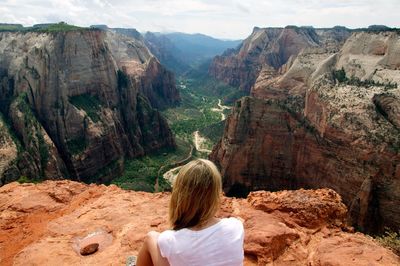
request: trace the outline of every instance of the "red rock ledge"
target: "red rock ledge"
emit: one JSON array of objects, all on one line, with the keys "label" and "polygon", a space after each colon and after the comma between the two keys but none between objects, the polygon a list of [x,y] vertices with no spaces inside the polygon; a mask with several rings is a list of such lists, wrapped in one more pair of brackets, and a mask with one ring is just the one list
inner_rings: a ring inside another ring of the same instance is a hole
[{"label": "red rock ledge", "polygon": [[[168,193],[155,194],[124,191],[115,186],[89,185],[68,181],[47,181],[38,185],[13,183],[0,187],[0,265],[100,265],[124,265],[128,256],[137,254],[147,231],[152,230],[162,231],[168,228],[167,219]],[[369,237],[360,233],[350,233],[345,223],[347,211],[338,194],[328,189],[306,190],[271,192],[260,191],[251,193],[247,199],[224,198],[219,217],[237,216],[245,220],[245,265],[400,265],[400,258]],[[99,245],[96,253],[86,256],[79,255],[79,243],[87,243],[93,238]]]}]

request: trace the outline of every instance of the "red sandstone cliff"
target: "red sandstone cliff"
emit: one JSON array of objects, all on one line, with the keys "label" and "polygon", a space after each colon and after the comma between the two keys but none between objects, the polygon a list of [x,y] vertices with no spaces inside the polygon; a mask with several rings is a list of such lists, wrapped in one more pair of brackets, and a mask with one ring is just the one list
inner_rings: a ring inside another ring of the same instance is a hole
[{"label": "red sandstone cliff", "polygon": [[[400,89],[392,84],[400,84],[399,58],[400,44],[398,32],[359,32],[353,34],[338,52],[323,48],[305,49],[278,70],[268,69],[261,71],[251,92],[252,97],[238,101],[231,115],[227,120],[223,137],[211,155],[211,159],[220,166],[224,177],[225,191],[229,193],[244,193],[249,190],[265,189],[270,190],[329,187],[333,189],[341,195],[345,204],[349,207],[351,222],[361,229],[375,231],[389,226],[396,230],[400,227],[400,132],[398,126],[400,95]],[[343,71],[347,77],[347,81],[340,82],[332,76],[333,71]]]},{"label": "red sandstone cliff", "polygon": [[278,69],[296,56],[306,48],[310,48],[323,47],[332,51],[337,51],[338,47],[345,41],[350,34],[346,28],[337,27],[330,29],[317,29],[306,27],[301,27],[289,26],[285,28],[254,28],[252,34],[247,38],[237,50],[230,49],[222,55],[214,58],[209,70],[210,75],[232,86],[241,88],[242,90],[249,91],[254,84],[260,72],[264,69]]},{"label": "red sandstone cliff", "polygon": [[174,139],[165,119],[153,108],[160,108],[177,103],[179,95],[176,89],[173,74],[165,70],[145,46],[142,40],[119,35],[109,31],[91,30],[72,31],[53,33],[29,32],[24,33],[1,32],[0,37],[0,108],[2,115],[0,119],[4,129],[0,134],[0,185],[24,176],[31,178],[68,178],[80,180],[94,180],[120,172],[124,157],[136,157],[162,147],[174,147]]},{"label": "red sandstone cliff", "polygon": [[[128,256],[137,254],[147,231],[154,230],[161,231],[168,228],[167,217],[168,193],[148,194],[150,193],[124,191],[114,186],[86,185],[69,181],[47,181],[41,184],[23,184],[11,183],[0,188],[0,250],[0,265],[24,265],[28,264],[41,265],[124,265]],[[339,195],[328,189],[308,190],[272,192],[262,191],[251,193],[247,199],[224,198],[218,216],[223,217],[235,216],[244,219],[245,235],[245,265],[265,265],[270,263],[276,265],[398,265],[400,261],[398,257],[369,237],[359,233],[350,233],[343,230],[347,228],[345,224],[346,210]],[[79,254],[80,245],[93,242],[99,243],[99,250],[92,255],[84,256]]]}]

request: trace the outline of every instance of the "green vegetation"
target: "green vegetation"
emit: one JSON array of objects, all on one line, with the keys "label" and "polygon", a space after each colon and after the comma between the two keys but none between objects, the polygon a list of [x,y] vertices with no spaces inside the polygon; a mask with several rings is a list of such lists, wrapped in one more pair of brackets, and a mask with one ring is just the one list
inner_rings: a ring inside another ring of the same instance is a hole
[{"label": "green vegetation", "polygon": [[0,32],[3,31],[15,31],[22,30],[25,28],[20,24],[10,24],[0,23]]},{"label": "green vegetation", "polygon": [[340,82],[338,83],[343,83],[347,81],[349,79],[347,79],[345,71],[343,67],[341,69],[337,70],[333,70],[332,72],[333,78],[334,80]]},{"label": "green vegetation", "polygon": [[[37,27],[37,31],[47,32],[49,33],[58,32],[62,32],[80,30],[85,30],[89,28],[86,28],[80,27],[68,24],[64,22],[59,22],[61,23],[45,25],[44,27]],[[35,27],[32,28],[35,29]]]},{"label": "green vegetation", "polygon": [[40,160],[42,175],[43,177],[44,175],[44,169],[46,168],[49,158],[49,153],[48,146],[45,141],[44,136],[43,136],[41,131],[39,130],[37,130],[36,135],[38,141]]},{"label": "green vegetation", "polygon": [[34,180],[29,178],[25,176],[20,176],[18,180],[16,181],[21,184],[26,183],[38,183],[38,180]]},{"label": "green vegetation", "polygon": [[[27,95],[26,93],[21,93],[16,99],[17,107],[24,116],[23,118],[25,130],[23,130],[27,133],[26,138],[22,138],[23,144],[26,151],[33,157],[37,157],[37,152],[39,153],[40,165],[40,174],[43,178],[45,175],[44,171],[47,165],[49,158],[49,151],[47,143],[46,143],[42,132],[42,128],[30,106],[28,102]],[[18,153],[20,155],[21,148]]]},{"label": "green vegetation", "polygon": [[69,151],[70,151],[72,155],[76,155],[81,153],[87,148],[87,144],[88,144],[86,139],[85,136],[84,136],[69,140],[66,143]]},{"label": "green vegetation", "polygon": [[127,74],[124,72],[120,70],[118,70],[117,73],[117,80],[118,88],[120,89],[129,87],[128,86],[129,78]]},{"label": "green vegetation", "polygon": [[395,253],[400,256],[400,231],[396,232],[389,230],[391,229],[386,229],[384,234],[375,238],[383,245],[388,248],[389,248]]},{"label": "green vegetation", "polygon": [[79,109],[80,109],[86,112],[86,113],[92,121],[96,123],[96,122],[100,121],[100,117],[99,114],[101,111],[101,104],[100,100],[96,97],[88,94],[83,94],[81,95],[73,96],[69,98],[70,103],[72,104]]},{"label": "green vegetation", "polygon": [[[173,150],[169,149],[160,150],[156,153],[136,159],[127,160],[125,163],[125,170],[123,175],[113,180],[112,183],[117,185],[124,189],[130,190],[154,192],[155,185],[157,178],[170,168],[170,164],[183,160],[190,154],[190,145],[182,140],[177,139],[177,148]],[[170,190],[170,185],[164,178],[158,178],[159,191],[163,191]]]},{"label": "green vegetation", "polygon": [[60,23],[38,24],[31,27],[23,27],[22,25],[16,24],[0,24],[0,32],[5,31],[9,31],[16,32],[14,31],[23,32],[36,32],[55,33],[60,32],[75,31],[90,30],[90,28],[81,27],[68,24],[64,22],[58,22]]},{"label": "green vegetation", "polygon": [[114,176],[115,172],[119,172],[122,161],[117,159],[110,162],[100,169],[98,170],[96,174],[90,177],[83,178],[80,180],[88,184],[95,183],[100,184],[98,183],[106,184],[110,184],[110,177]]},{"label": "green vegetation", "polygon": [[210,139],[213,144],[217,143],[221,138],[221,132],[223,133],[225,126],[225,121],[219,121],[219,122],[212,124],[202,129],[202,132],[204,136],[205,137],[209,139]]},{"label": "green vegetation", "polygon": [[[172,130],[174,134],[189,141],[192,139],[192,135],[194,131],[199,130],[201,134],[205,131],[210,131],[210,127],[215,126],[212,134],[213,136],[213,143],[222,136],[223,130],[223,127],[217,125],[221,120],[221,113],[210,110],[213,108],[217,108],[218,99],[222,99],[226,96],[234,93],[236,89],[209,78],[202,81],[198,79],[182,79],[178,81],[182,102],[179,107],[167,109],[164,114],[167,118]],[[227,116],[231,110],[225,110],[224,112]],[[216,129],[220,129],[219,133]]]},{"label": "green vegetation", "polygon": [[371,79],[365,80],[361,80],[358,78],[353,76],[349,78],[347,76],[345,71],[343,67],[341,69],[332,71],[332,74],[333,80],[341,84],[351,85],[359,87],[372,87],[374,86],[379,87],[383,87],[386,89],[384,90],[394,89],[398,87],[398,83],[390,83],[392,82],[384,83],[378,82]]},{"label": "green vegetation", "polygon": [[20,154],[23,150],[20,139],[17,136],[12,128],[11,124],[10,119],[4,116],[3,113],[0,112],[0,120],[3,121],[5,128],[0,128],[2,130],[7,130],[7,134],[8,133],[15,144],[17,148],[18,154]]},{"label": "green vegetation", "polygon": [[[165,172],[174,167],[176,162],[186,159],[193,145],[193,133],[198,130],[201,136],[206,138],[206,142],[202,146],[203,148],[210,149],[218,142],[223,133],[225,121],[221,121],[221,112],[213,111],[212,108],[218,108],[218,100],[231,99],[238,97],[243,93],[238,93],[238,89],[229,86],[208,77],[207,72],[207,67],[198,71],[190,73],[187,77],[181,77],[177,82],[182,100],[180,106],[163,110],[163,116],[167,118],[169,124],[175,136],[177,144],[177,150],[165,150],[136,159],[126,161],[124,174],[111,182],[125,189],[138,190],[153,192],[158,177],[158,191],[169,190],[171,185],[161,177]],[[152,109],[148,106],[148,102],[140,97],[138,99],[138,106],[139,110],[147,115],[151,115]],[[122,71],[117,71],[118,87],[121,89],[127,86],[128,78]],[[206,157],[207,153],[194,153],[192,157]],[[143,131],[152,130],[151,125],[146,125],[149,127],[144,127]],[[230,110],[223,110],[226,117],[230,112]]]}]

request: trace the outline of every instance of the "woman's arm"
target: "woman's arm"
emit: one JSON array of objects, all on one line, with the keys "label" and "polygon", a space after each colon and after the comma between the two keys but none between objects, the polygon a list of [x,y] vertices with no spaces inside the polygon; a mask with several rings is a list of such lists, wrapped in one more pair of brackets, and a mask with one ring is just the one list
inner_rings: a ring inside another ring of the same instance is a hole
[{"label": "woman's arm", "polygon": [[154,231],[150,231],[147,235],[145,239],[144,243],[140,251],[139,252],[137,262],[137,266],[148,266],[152,265],[157,266],[169,266],[168,260],[165,258],[161,256],[161,253],[157,243],[157,240],[160,233]]}]

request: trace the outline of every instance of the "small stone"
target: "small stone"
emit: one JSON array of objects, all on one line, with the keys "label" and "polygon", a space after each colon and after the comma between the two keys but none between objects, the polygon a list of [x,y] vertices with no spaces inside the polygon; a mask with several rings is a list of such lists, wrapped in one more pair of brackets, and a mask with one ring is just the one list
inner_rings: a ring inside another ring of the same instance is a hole
[{"label": "small stone", "polygon": [[92,243],[90,244],[89,244],[85,246],[80,249],[80,254],[85,256],[88,255],[95,253],[98,249],[99,245],[98,243]]}]

